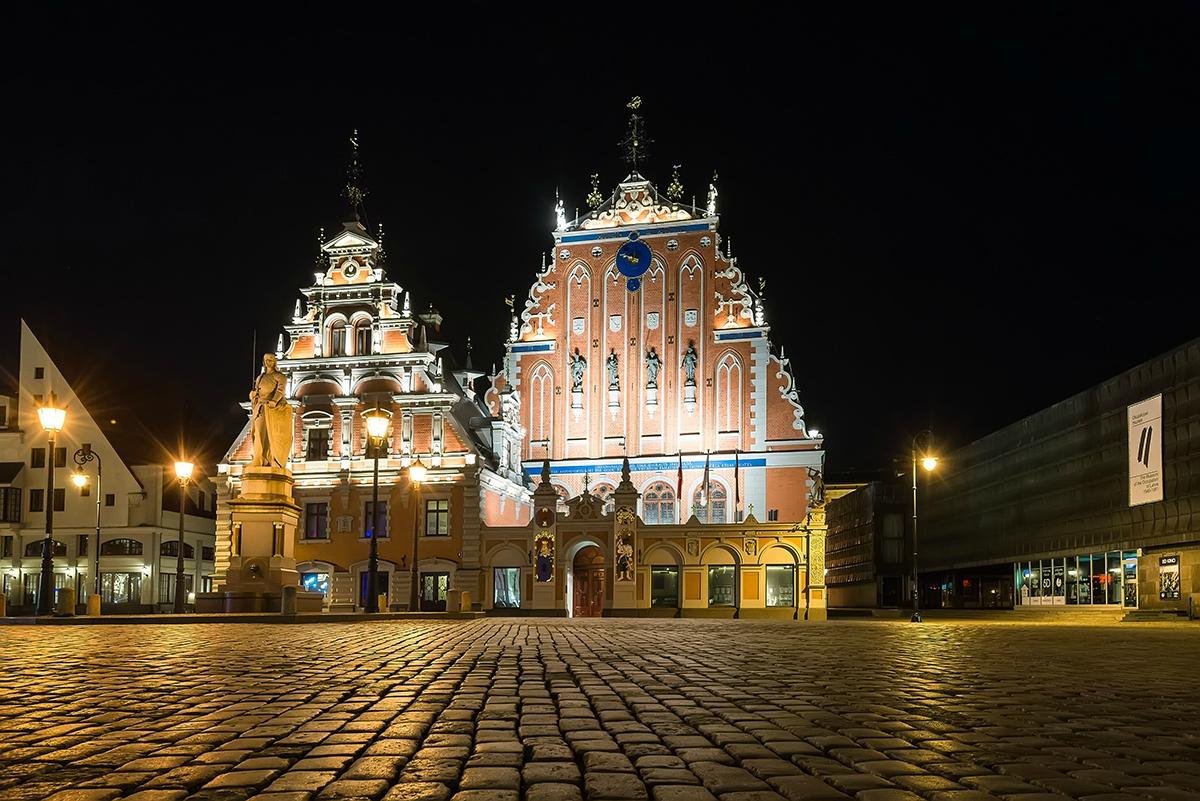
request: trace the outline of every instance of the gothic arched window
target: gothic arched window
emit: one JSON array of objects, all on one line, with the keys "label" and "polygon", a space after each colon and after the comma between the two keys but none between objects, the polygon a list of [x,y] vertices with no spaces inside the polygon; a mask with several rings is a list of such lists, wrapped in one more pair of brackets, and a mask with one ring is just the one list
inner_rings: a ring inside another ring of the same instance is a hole
[{"label": "gothic arched window", "polygon": [[707,499],[703,498],[703,486],[698,487],[693,497],[693,510],[698,520],[705,523],[727,523],[727,497],[725,489],[720,483],[710,482],[710,493]]},{"label": "gothic arched window", "polygon": [[651,485],[643,494],[643,519],[646,524],[654,525],[659,524],[673,524],[677,522],[675,507],[676,498],[674,489],[664,482],[659,481]]},{"label": "gothic arched window", "polygon": [[552,431],[552,423],[554,388],[554,379],[549,367],[544,362],[536,366],[529,376],[529,403],[530,415],[529,436],[531,456],[542,453],[540,445],[548,446]]}]

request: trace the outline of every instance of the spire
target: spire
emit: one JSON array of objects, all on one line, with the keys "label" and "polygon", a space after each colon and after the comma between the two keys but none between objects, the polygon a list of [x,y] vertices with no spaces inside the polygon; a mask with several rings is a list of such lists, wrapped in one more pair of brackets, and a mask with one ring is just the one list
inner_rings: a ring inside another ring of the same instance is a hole
[{"label": "spire", "polygon": [[317,250],[314,264],[323,274],[327,265],[327,258],[323,251],[323,247],[325,242],[325,235],[324,228],[320,227],[318,232],[317,243]]},{"label": "spire", "polygon": [[548,458],[543,460],[543,463],[540,476],[541,484],[549,486],[550,482],[550,464]]},{"label": "spire", "polygon": [[585,199],[589,208],[595,209],[602,205],[604,200],[599,190],[599,174],[594,172],[591,176],[591,190]]},{"label": "spire", "polygon": [[640,161],[644,161],[648,154],[648,146],[654,141],[645,134],[644,125],[638,111],[642,102],[640,96],[634,96],[625,107],[631,110],[628,132],[620,144],[623,159],[632,166],[633,172],[637,173]]},{"label": "spire", "polygon": [[377,235],[378,249],[376,253],[376,263],[379,265],[383,265],[386,260],[386,254],[384,242],[385,236],[383,225],[381,221],[377,226]]},{"label": "spire", "polygon": [[301,302],[298,297],[295,301],[293,317],[294,320],[301,319]]},{"label": "spire", "polygon": [[404,297],[402,311],[402,316],[407,318],[411,317],[411,292],[404,292]]},{"label": "spire", "polygon": [[678,202],[683,198],[684,190],[680,178],[680,163],[673,165],[671,180],[666,191],[667,197],[673,201]]},{"label": "spire", "polygon": [[714,170],[713,178],[710,184],[707,205],[707,214],[710,216],[715,216],[717,212],[717,197],[718,193],[716,188],[717,174]]},{"label": "spire", "polygon": [[465,370],[469,371],[473,370],[472,360],[471,356],[472,350],[471,336],[468,336],[466,344],[466,353],[464,365]]},{"label": "spire", "polygon": [[361,185],[362,181],[362,175],[359,160],[359,134],[355,128],[349,141],[352,149],[350,165],[347,174],[347,183],[343,193],[349,203],[355,221],[360,222],[363,202],[367,193]]}]

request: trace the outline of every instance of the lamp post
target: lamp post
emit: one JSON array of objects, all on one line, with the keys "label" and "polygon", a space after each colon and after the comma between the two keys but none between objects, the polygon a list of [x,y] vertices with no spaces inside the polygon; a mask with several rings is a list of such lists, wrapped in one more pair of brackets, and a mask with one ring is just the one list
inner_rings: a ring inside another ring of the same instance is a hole
[{"label": "lamp post", "polygon": [[65,409],[55,407],[51,396],[51,404],[38,409],[39,422],[48,435],[46,498],[44,505],[45,513],[45,537],[43,545],[36,614],[41,615],[49,614],[52,610],[52,597],[54,588],[53,567],[53,522],[54,500],[55,445],[58,432],[62,430],[65,422]]},{"label": "lamp post", "polygon": [[[77,469],[72,478],[75,485],[81,489],[88,485],[89,477],[83,470],[86,464],[96,461],[97,473],[95,490],[96,498],[95,540],[92,546],[94,570],[93,583],[93,594],[97,597],[96,614],[100,611],[99,601],[101,596],[100,557],[102,483],[102,460],[98,453],[92,450],[90,443],[86,443],[73,454],[73,460]],[[89,601],[89,614],[91,605]]]},{"label": "lamp post", "polygon": [[409,468],[409,478],[414,490],[414,515],[413,538],[409,611],[419,611],[419,583],[418,559],[419,526],[420,516],[420,487],[426,476],[427,470],[418,456],[416,461]]},{"label": "lamp post", "polygon": [[192,474],[194,465],[185,461],[177,461],[174,466],[179,485],[179,523],[177,549],[176,581],[173,612],[177,614],[185,613],[186,591],[184,581],[184,522],[187,484]]},{"label": "lamp post", "polygon": [[917,528],[917,458],[918,442],[923,436],[925,443],[925,448],[921,461],[922,466],[927,472],[931,472],[937,467],[938,459],[932,455],[932,434],[930,430],[924,429],[916,434],[912,439],[911,455],[912,461],[912,496],[913,500],[912,531],[913,554],[912,559],[913,603],[913,613],[910,621],[916,623],[922,622],[922,617],[920,611],[920,588],[918,567]]},{"label": "lamp post", "polygon": [[365,415],[370,450],[373,458],[373,486],[371,531],[369,551],[366,606],[365,611],[369,613],[379,612],[377,587],[378,565],[378,549],[377,540],[379,516],[379,459],[390,418],[381,410],[377,408]]}]

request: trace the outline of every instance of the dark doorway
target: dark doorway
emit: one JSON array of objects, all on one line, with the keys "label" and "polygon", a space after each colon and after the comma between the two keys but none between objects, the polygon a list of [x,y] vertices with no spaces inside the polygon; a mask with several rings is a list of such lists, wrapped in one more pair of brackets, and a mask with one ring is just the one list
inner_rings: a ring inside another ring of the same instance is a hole
[{"label": "dark doorway", "polygon": [[421,611],[447,611],[447,592],[449,588],[449,573],[442,572],[438,573],[421,573]]},{"label": "dark doorway", "polygon": [[[360,582],[359,605],[360,609],[366,609],[367,607],[369,573],[364,569],[360,574]],[[388,595],[388,590],[390,573],[386,571],[377,571],[376,595]],[[380,611],[386,611],[386,607],[381,607]]]},{"label": "dark doorway", "polygon": [[586,546],[574,558],[572,570],[574,594],[573,603],[573,617],[599,617],[603,613],[605,593],[605,562],[603,554],[597,546]]}]

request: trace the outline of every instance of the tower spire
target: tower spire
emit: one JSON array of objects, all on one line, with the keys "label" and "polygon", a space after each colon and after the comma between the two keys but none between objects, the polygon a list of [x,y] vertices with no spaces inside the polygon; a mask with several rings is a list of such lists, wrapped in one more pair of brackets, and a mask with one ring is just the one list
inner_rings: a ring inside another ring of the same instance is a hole
[{"label": "tower spire", "polygon": [[347,183],[344,190],[344,195],[350,206],[355,221],[363,223],[363,202],[367,193],[362,186],[362,174],[359,151],[359,133],[355,128],[350,138],[351,150],[351,159],[347,174]]}]

